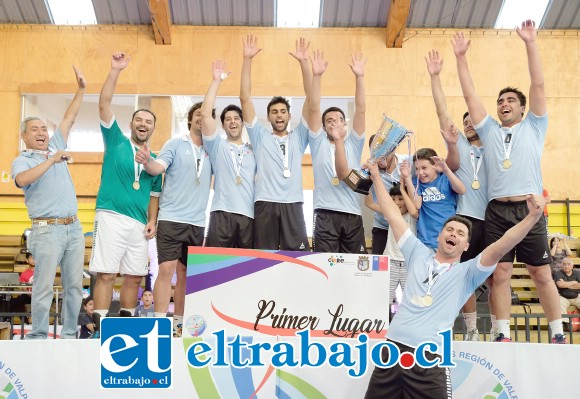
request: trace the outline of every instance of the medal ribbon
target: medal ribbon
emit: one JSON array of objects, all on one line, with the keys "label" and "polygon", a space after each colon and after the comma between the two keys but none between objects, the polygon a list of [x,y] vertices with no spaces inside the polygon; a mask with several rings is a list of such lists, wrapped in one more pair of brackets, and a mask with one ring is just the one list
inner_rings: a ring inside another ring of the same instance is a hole
[{"label": "medal ribbon", "polygon": [[[234,144],[230,143],[229,147],[232,160],[234,167],[235,174],[237,178],[240,178],[241,174],[241,170],[244,156],[245,156],[245,144],[239,145],[241,146],[237,146]],[[235,145],[238,149],[238,157],[234,152],[234,147]],[[238,163],[238,159],[239,157],[239,161]]]},{"label": "medal ribbon", "polygon": [[473,148],[471,148],[470,151],[470,156],[471,164],[473,168],[474,176],[474,181],[478,181],[478,172],[479,172],[484,154],[481,154],[480,157],[477,162],[477,166],[475,163],[475,154]]},{"label": "medal ribbon", "polygon": [[140,178],[140,174],[142,173],[143,169],[143,165],[138,163],[135,159],[136,153],[136,151],[135,146],[131,140],[130,141],[130,145],[133,153],[134,173],[134,181],[138,183]]},{"label": "medal ribbon", "polygon": [[436,261],[434,257],[433,257],[429,266],[428,273],[428,289],[426,295],[427,296],[431,295],[431,291],[432,287],[439,278],[442,275],[450,270],[456,265],[460,262],[455,262],[449,265],[446,269],[439,273],[435,276],[433,274],[434,264]]},{"label": "medal ribbon", "polygon": [[204,164],[205,156],[205,150],[203,146],[199,147],[199,152],[197,149],[198,147],[192,141],[190,136],[186,134],[186,137],[192,149],[193,154],[195,162],[196,170],[196,175],[197,181],[199,183]]},{"label": "medal ribbon", "polygon": [[504,160],[509,160],[510,158],[512,148],[513,144],[513,140],[514,138],[512,133],[512,129],[508,130],[507,131],[502,129],[502,133],[504,134],[504,141],[503,145],[505,154],[504,155]]}]

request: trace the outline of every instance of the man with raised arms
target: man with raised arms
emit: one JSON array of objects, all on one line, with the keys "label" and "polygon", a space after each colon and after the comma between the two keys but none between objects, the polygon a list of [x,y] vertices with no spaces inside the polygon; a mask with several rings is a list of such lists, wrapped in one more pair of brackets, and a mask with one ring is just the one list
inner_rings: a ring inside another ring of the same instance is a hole
[{"label": "man with raised arms", "polygon": [[[461,261],[466,261],[473,258],[483,251],[485,244],[484,228],[485,210],[487,203],[487,186],[488,182],[486,169],[482,168],[484,156],[484,150],[483,145],[472,124],[468,112],[463,115],[464,134],[460,133],[454,126],[447,105],[440,77],[443,66],[443,59],[436,50],[432,50],[426,57],[427,69],[431,79],[431,88],[441,131],[447,147],[446,163],[462,182],[466,190],[464,194],[459,196],[456,213],[468,219],[472,224],[473,232],[469,247],[461,256]],[[476,300],[474,293],[465,304],[462,310],[467,332],[466,341],[479,341],[479,333],[476,323],[477,319]],[[495,339],[496,323],[492,305],[493,299],[490,294],[489,304],[492,321],[492,339]],[[489,278],[486,283],[490,289],[493,280]]]},{"label": "man with raised arms", "polygon": [[143,167],[135,161],[135,155],[147,142],[155,130],[156,117],[150,110],[140,109],[134,112],[129,126],[131,131],[130,138],[125,136],[118,125],[111,108],[112,101],[117,81],[121,73],[129,65],[130,57],[124,53],[118,52],[112,55],[110,71],[99,96],[99,111],[103,138],[105,149],[102,168],[101,183],[97,197],[93,242],[93,250],[90,263],[90,272],[97,275],[94,293],[94,319],[97,331],[100,325],[100,318],[106,315],[110,306],[115,278],[118,272],[124,276],[121,292],[121,316],[133,316],[137,301],[138,291],[142,277],[148,274],[148,239],[155,237],[158,206],[161,189],[161,176],[155,177],[143,171]]},{"label": "man with raised arms", "polygon": [[[459,80],[472,122],[486,149],[484,163],[489,181],[494,183],[488,185],[488,203],[485,215],[486,244],[496,241],[509,229],[525,217],[528,212],[525,199],[528,194],[542,194],[541,160],[548,122],[544,78],[536,42],[536,30],[534,21],[526,20],[515,30],[525,45],[531,82],[529,94],[530,111],[524,119],[526,96],[516,88],[506,87],[500,91],[497,100],[497,112],[499,123],[488,114],[476,92],[469,70],[466,55],[470,43],[460,32],[456,34],[452,43],[457,63]],[[538,290],[540,301],[546,315],[552,335],[552,343],[567,343],[564,335],[557,291],[552,279],[550,267],[551,258],[546,235],[545,219],[541,217],[523,241],[501,259],[494,274],[493,301],[496,313],[499,334],[496,341],[503,342],[510,341],[510,321],[511,299],[510,283],[515,255],[525,265]]]},{"label": "man with raised arms", "polygon": [[321,92],[321,78],[328,65],[321,51],[315,51],[312,63],[312,81],[308,104],[309,142],[312,154],[315,187],[314,194],[313,250],[317,252],[366,253],[364,231],[362,222],[360,196],[349,188],[342,180],[346,178],[351,169],[359,167],[363,148],[365,143],[365,122],[366,104],[364,80],[364,70],[366,61],[359,52],[352,55],[351,69],[355,77],[355,109],[352,128],[347,136],[345,114],[340,108],[330,107],[321,114],[320,104]]},{"label": "man with raised arms", "polygon": [[61,279],[63,287],[62,310],[63,327],[61,333],[61,338],[76,338],[78,316],[82,299],[82,270],[84,262],[84,238],[81,224],[77,216],[78,207],[74,185],[67,165],[70,155],[66,150],[68,137],[83,100],[86,84],[81,72],[73,66],[78,86],[76,93],[53,136],[49,138],[46,124],[37,117],[28,117],[21,123],[21,137],[27,148],[12,162],[12,176],[17,187],[23,189],[25,202],[32,225],[32,232],[29,240],[30,250],[35,261],[33,286],[31,302],[32,320],[32,330],[26,335],[26,339],[46,339],[48,335],[50,309],[54,295],[53,287],[57,266],[60,266]]},{"label": "man with raised arms", "polygon": [[224,60],[216,60],[212,65],[212,81],[205,96],[201,110],[201,127],[204,145],[208,153],[214,173],[214,190],[206,246],[216,247],[245,248],[253,248],[254,227],[254,181],[256,169],[256,163],[252,146],[242,141],[242,111],[238,106],[231,104],[224,108],[220,117],[222,126],[226,133],[225,139],[217,132],[215,119],[211,116],[220,84],[228,76]]},{"label": "man with raised arms", "polygon": [[[302,121],[293,131],[289,132],[288,127],[291,115],[289,102],[284,97],[273,97],[267,107],[267,116],[274,132],[258,123],[251,95],[251,72],[252,60],[261,50],[257,45],[257,38],[250,34],[243,42],[243,59],[240,92],[240,99],[244,120],[256,158],[257,169],[254,204],[254,248],[259,249],[308,251],[309,247],[303,211],[302,169],[302,158],[308,143],[308,129]],[[305,102],[302,114],[304,118],[307,103]]]},{"label": "man with raised arms", "polygon": [[[143,165],[146,172],[155,176],[165,172],[158,219],[157,247],[159,270],[153,291],[154,299],[154,312],[156,317],[166,317],[171,295],[171,282],[174,274],[177,270],[177,278],[173,296],[175,304],[173,326],[173,334],[177,337],[181,336],[184,310],[186,283],[186,271],[188,246],[203,246],[206,218],[206,209],[209,197],[212,169],[207,152],[203,146],[201,128],[201,103],[195,103],[188,112],[188,124],[189,132],[167,141],[156,159],[149,155],[149,149],[145,147],[136,156],[136,161]],[[209,113],[215,118],[215,113]]]},{"label": "man with raised arms", "polygon": [[[438,244],[435,252],[420,241],[412,234],[399,209],[388,194],[381,181],[376,164],[366,163],[376,187],[378,202],[403,254],[409,271],[403,300],[388,330],[387,339],[397,346],[401,353],[408,352],[413,354],[418,346],[427,341],[440,342],[440,332],[452,329],[457,313],[470,295],[494,270],[498,260],[522,240],[543,214],[544,199],[541,195],[527,195],[526,200],[529,212],[518,224],[512,227],[499,239],[484,249],[482,253],[470,260],[460,263],[461,254],[468,249],[471,235],[471,223],[461,216],[454,215],[446,221],[438,237]],[[439,399],[451,397],[451,387],[448,367],[423,368],[417,364],[407,369],[396,364],[389,368],[375,367],[364,399],[390,398]],[[443,354],[425,351],[424,357],[432,363]],[[381,360],[386,364],[389,360],[389,350],[384,347]]]}]

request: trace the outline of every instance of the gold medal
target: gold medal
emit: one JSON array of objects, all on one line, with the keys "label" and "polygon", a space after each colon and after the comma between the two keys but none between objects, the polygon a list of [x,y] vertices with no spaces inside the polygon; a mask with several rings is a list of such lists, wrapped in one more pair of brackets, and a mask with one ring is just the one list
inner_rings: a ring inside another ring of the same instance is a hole
[{"label": "gold medal", "polygon": [[332,185],[337,186],[339,185],[340,181],[338,178],[339,177],[334,176],[336,177],[333,177],[331,181]]},{"label": "gold medal", "polygon": [[508,169],[510,168],[512,164],[510,160],[509,159],[505,159],[503,162],[503,167],[504,169]]},{"label": "gold medal", "polygon": [[240,185],[241,183],[242,185],[242,180],[240,176],[237,176],[236,179],[236,184]]},{"label": "gold medal", "polygon": [[140,183],[138,181],[134,181],[132,185],[133,189],[135,190],[139,190],[140,188]]},{"label": "gold medal", "polygon": [[427,293],[423,298],[422,296],[422,301],[424,306],[428,307],[432,305],[433,301],[433,299],[430,293]]},{"label": "gold medal", "polygon": [[474,190],[478,190],[480,188],[480,184],[478,180],[474,180],[471,185],[471,186]]}]

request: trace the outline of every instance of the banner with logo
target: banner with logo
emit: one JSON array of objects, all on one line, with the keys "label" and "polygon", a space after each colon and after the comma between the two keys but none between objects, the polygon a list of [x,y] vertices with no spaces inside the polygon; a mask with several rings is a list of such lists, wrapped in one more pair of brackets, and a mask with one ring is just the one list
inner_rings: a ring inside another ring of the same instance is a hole
[{"label": "banner with logo", "polygon": [[[101,340],[54,340],[0,341],[0,399],[64,398],[93,398],[124,399],[131,397],[158,399],[181,397],[207,399],[253,398],[260,399],[334,399],[363,397],[373,368],[371,360],[374,348],[385,343],[383,337],[387,328],[388,262],[382,257],[350,255],[228,250],[190,248],[187,284],[186,313],[182,339],[172,338],[171,320],[164,318],[115,318],[103,320]],[[569,396],[569,388],[560,383],[562,370],[574,370],[580,354],[580,345],[558,345],[517,343],[453,342],[450,356],[455,364],[450,373],[455,399],[506,399]]]},{"label": "banner with logo", "polygon": [[[216,382],[220,391],[204,390],[199,383],[204,378],[192,377],[184,351],[190,344],[179,339],[172,339],[173,355],[171,370],[173,381],[171,389],[155,389],[151,384],[128,390],[124,388],[102,388],[100,383],[101,355],[102,349],[100,340],[48,340],[28,341],[0,341],[0,398],[13,399],[41,399],[48,398],[77,399],[81,393],[83,398],[114,399],[125,399],[135,397],[142,399],[206,398],[220,398],[219,393],[238,386],[244,395],[233,394],[224,398],[251,398],[252,394],[246,395],[249,391],[255,391],[259,386],[259,382],[274,380],[275,372],[268,374],[269,366],[235,370],[223,367],[206,371]],[[454,399],[514,399],[519,398],[570,397],[570,387],[559,382],[565,370],[575,370],[580,354],[580,345],[553,345],[545,344],[470,342],[454,342],[454,360],[457,365],[451,372]],[[338,397],[360,398],[358,386],[367,384],[372,370],[368,371],[363,378],[355,379],[338,369],[334,369],[325,385],[340,384],[348,389],[340,396],[326,396],[311,389],[307,378],[296,377],[292,371],[279,373],[277,384],[280,390],[257,391],[256,399],[286,398],[321,398],[334,399]],[[145,345],[140,345],[135,348],[134,356],[147,360],[149,348]],[[318,369],[310,369],[307,374],[319,373]],[[250,385],[252,374],[258,385]],[[237,376],[245,373],[249,377],[244,380]]]},{"label": "banner with logo", "polygon": [[[387,257],[370,255],[336,254],[191,247],[189,251],[185,311],[183,333],[187,360],[196,390],[208,389],[214,398],[241,397],[254,393],[267,397],[279,396],[293,398],[325,397],[334,398],[363,396],[367,379],[349,381],[347,372],[360,373],[358,364],[367,362],[368,354],[353,350],[361,332],[374,339],[383,339],[387,331],[389,301],[388,296],[389,278]],[[208,348],[209,365],[213,365],[222,356],[220,367],[204,368],[191,352]],[[230,346],[227,342],[235,342],[236,337],[245,344],[238,359],[234,358],[237,347]],[[242,368],[243,362],[272,364],[261,371],[253,366]],[[297,337],[296,332],[304,330],[308,332]],[[208,347],[202,347],[201,341],[207,343]],[[263,343],[262,350],[254,349]]]}]

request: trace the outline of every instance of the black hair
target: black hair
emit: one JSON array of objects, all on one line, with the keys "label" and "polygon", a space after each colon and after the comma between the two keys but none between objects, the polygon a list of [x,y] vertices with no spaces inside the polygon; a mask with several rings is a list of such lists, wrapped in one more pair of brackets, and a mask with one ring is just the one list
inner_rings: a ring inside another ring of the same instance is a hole
[{"label": "black hair", "polygon": [[[191,128],[191,123],[193,115],[196,110],[201,108],[202,104],[202,102],[197,102],[191,106],[188,112],[187,121],[188,130],[192,129]],[[212,118],[216,119],[215,118],[216,114],[215,111],[215,107],[212,111]]]},{"label": "black hair", "polygon": [[156,116],[151,110],[143,108],[141,108],[134,111],[134,113],[132,115],[131,121],[133,121],[135,117],[136,114],[143,111],[144,112],[150,113],[153,117],[154,121],[154,126],[156,123]]},{"label": "black hair", "polygon": [[329,107],[323,112],[322,117],[322,123],[325,128],[325,117],[328,113],[333,112],[339,112],[342,116],[344,121],[346,118],[344,113],[341,108],[335,107]]},{"label": "black hair", "polygon": [[400,184],[394,184],[390,190],[389,191],[389,195],[392,196],[402,196],[401,188]]},{"label": "black hair", "polygon": [[93,300],[93,299],[92,295],[89,295],[89,296],[85,298],[82,302],[83,306],[86,306],[88,303],[89,302]]},{"label": "black hair", "polygon": [[463,224],[467,227],[468,231],[467,243],[468,242],[469,242],[471,238],[472,234],[472,222],[466,218],[458,215],[453,215],[455,216],[452,216],[446,220],[443,226],[443,230],[447,224],[453,221]]},{"label": "black hair", "polygon": [[243,119],[243,117],[241,108],[236,105],[232,104],[231,104],[226,107],[225,107],[221,113],[220,118],[222,125],[223,125],[225,118],[226,113],[230,111],[234,111],[239,115],[240,119],[244,120]]},{"label": "black hair", "polygon": [[[525,107],[527,103],[526,97],[524,93],[522,92],[517,88],[509,86],[505,87],[505,88],[501,89],[498,95],[498,97],[496,101],[499,102],[499,98],[504,94],[510,92],[511,92],[515,93],[519,100],[521,104],[521,106]],[[522,115],[523,117],[523,112]]]},{"label": "black hair", "polygon": [[281,96],[274,96],[270,101],[267,106],[267,113],[269,116],[270,109],[273,105],[280,104],[285,104],[287,109],[288,114],[290,111],[290,106],[289,101],[285,98]]}]

